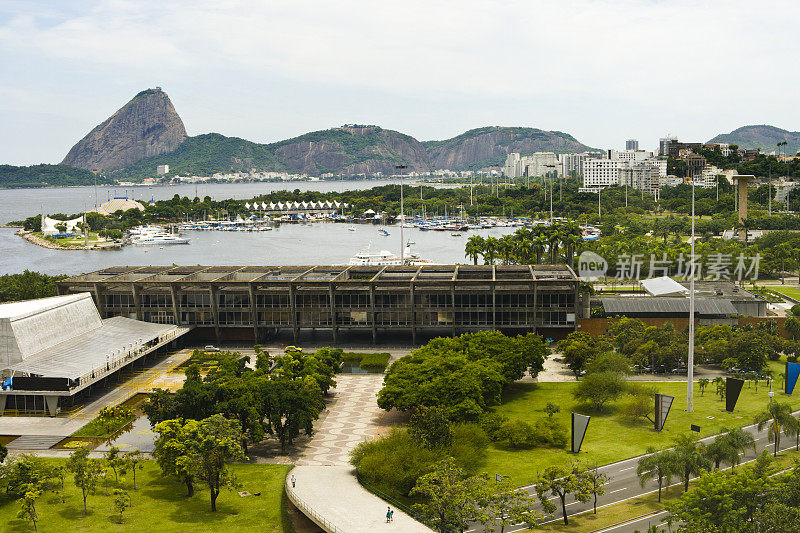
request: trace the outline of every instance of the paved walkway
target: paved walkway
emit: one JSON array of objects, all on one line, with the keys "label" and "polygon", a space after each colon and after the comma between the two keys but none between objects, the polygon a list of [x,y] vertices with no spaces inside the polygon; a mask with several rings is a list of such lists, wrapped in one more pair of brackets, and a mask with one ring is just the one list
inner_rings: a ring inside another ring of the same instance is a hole
[{"label": "paved walkway", "polygon": [[[288,498],[307,516],[328,533],[369,533],[385,531],[408,533],[432,533],[430,529],[394,507],[393,523],[385,522],[387,503],[362,488],[356,478],[352,467],[344,466],[296,466],[287,478],[286,491]],[[291,475],[295,475],[296,485],[293,489],[290,480]]]},{"label": "paved walkway", "polygon": [[294,463],[298,465],[349,465],[349,452],[360,442],[374,436],[377,432],[380,420],[386,413],[377,407],[376,396],[383,383],[383,374],[340,374],[336,376],[337,386],[333,391],[333,397],[327,405],[328,413]]}]

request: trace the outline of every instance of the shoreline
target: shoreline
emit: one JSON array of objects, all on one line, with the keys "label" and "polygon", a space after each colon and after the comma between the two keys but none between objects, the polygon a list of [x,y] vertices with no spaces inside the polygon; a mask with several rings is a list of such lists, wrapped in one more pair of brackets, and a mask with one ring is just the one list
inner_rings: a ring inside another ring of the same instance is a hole
[{"label": "shoreline", "polygon": [[68,251],[75,250],[97,250],[120,249],[122,245],[110,241],[106,241],[102,243],[98,243],[87,245],[79,245],[61,246],[38,236],[31,232],[20,229],[13,234],[24,239],[30,243],[48,249]]}]

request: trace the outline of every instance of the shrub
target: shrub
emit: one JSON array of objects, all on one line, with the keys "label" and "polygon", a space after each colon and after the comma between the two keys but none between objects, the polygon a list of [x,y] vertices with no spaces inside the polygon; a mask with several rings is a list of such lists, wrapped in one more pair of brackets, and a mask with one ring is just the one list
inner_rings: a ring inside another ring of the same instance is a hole
[{"label": "shrub", "polygon": [[608,402],[616,399],[622,394],[625,389],[625,381],[622,374],[615,372],[601,372],[597,373],[587,374],[574,390],[573,395],[579,402],[587,404],[595,411],[599,411],[603,409]]},{"label": "shrub", "polygon": [[794,316],[800,317],[800,304],[796,304],[792,306],[790,310],[791,312]]},{"label": "shrub", "polygon": [[377,370],[381,371],[385,369],[391,357],[390,353],[372,353],[368,354],[364,354],[360,362],[360,367],[365,370]]},{"label": "shrub", "polygon": [[504,443],[509,447],[517,449],[527,449],[535,447],[538,442],[537,436],[533,426],[527,422],[520,420],[515,420],[504,423],[497,434],[497,440]]},{"label": "shrub", "polygon": [[631,420],[637,420],[640,418],[646,418],[652,422],[651,415],[654,409],[654,401],[652,396],[630,394],[619,407],[619,411],[622,417]]},{"label": "shrub", "polygon": [[787,361],[793,363],[797,362],[798,356],[796,355],[790,355],[788,356],[787,357]]},{"label": "shrub", "polygon": [[489,438],[491,441],[498,441],[498,434],[503,425],[508,422],[508,418],[505,416],[498,413],[488,412],[483,414],[478,418],[478,423],[481,428]]},{"label": "shrub", "polygon": [[472,423],[461,423],[452,425],[453,440],[448,450],[448,454],[454,458],[459,466],[469,473],[473,473],[477,472],[484,462],[489,442],[489,439],[485,432],[476,424]]},{"label": "shrub", "polygon": [[565,425],[559,420],[555,418],[547,417],[538,419],[534,425],[534,430],[538,444],[542,446],[549,446],[561,448],[566,447],[568,440],[568,434]]}]

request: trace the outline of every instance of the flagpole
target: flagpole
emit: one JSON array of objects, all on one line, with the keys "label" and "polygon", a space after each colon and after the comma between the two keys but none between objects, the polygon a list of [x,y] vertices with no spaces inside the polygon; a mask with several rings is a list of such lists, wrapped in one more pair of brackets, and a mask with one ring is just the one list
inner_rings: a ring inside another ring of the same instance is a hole
[{"label": "flagpole", "polygon": [[694,349],[695,309],[695,269],[696,265],[695,258],[695,187],[694,176],[692,176],[692,202],[691,225],[691,243],[690,260],[691,264],[690,285],[689,324],[688,354],[687,367],[687,412],[693,412],[693,383]]}]

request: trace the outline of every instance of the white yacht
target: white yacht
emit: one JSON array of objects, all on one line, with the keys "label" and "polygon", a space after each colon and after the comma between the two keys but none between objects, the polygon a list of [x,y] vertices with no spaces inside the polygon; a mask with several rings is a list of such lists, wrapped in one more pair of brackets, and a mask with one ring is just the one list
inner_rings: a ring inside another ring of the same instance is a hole
[{"label": "white yacht", "polygon": [[130,231],[131,239],[131,244],[141,246],[158,245],[189,244],[189,239],[170,234],[166,232],[161,228],[157,226],[145,226],[143,227],[134,228]]},{"label": "white yacht", "polygon": [[366,266],[400,265],[402,265],[401,259],[395,254],[387,250],[382,250],[379,252],[375,252],[371,251],[371,245],[368,245],[365,249],[359,252],[354,256],[350,258],[349,265]]}]

